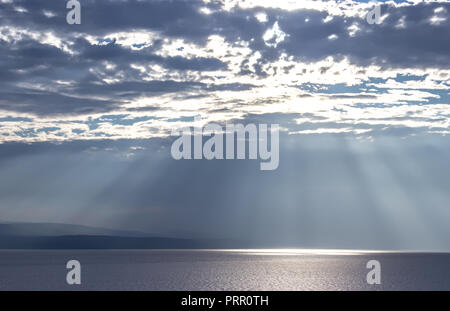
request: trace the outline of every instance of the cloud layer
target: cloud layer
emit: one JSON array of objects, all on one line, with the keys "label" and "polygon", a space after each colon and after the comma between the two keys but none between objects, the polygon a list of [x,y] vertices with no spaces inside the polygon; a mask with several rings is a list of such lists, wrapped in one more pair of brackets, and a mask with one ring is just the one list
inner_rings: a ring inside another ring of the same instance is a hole
[{"label": "cloud layer", "polygon": [[0,7],[0,141],[50,141],[166,137],[174,127],[183,125],[196,114],[204,116],[204,123],[248,119],[257,114],[269,122],[274,114],[284,115],[284,129],[292,134],[331,133],[349,133],[357,136],[372,137],[381,132],[385,134],[449,133],[450,43],[448,39],[450,5],[442,1],[423,1],[383,2],[382,7],[382,24],[369,25],[364,17],[374,4],[354,1],[306,1],[271,3],[274,1],[161,1],[115,0],[82,1],[82,25],[68,25],[65,20],[67,10],[64,3],[52,1],[2,0]]}]

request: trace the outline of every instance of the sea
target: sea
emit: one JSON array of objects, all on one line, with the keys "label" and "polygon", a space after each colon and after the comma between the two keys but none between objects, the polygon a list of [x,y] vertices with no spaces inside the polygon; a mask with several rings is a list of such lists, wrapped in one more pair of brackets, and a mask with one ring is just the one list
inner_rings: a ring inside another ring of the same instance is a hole
[{"label": "sea", "polygon": [[[377,252],[350,250],[252,249],[242,250],[0,250],[0,291],[21,290],[29,291],[42,290],[64,291],[79,290],[107,291],[114,290],[135,291],[139,290],[164,291],[305,291],[325,290],[330,291],[429,290],[450,290],[450,253],[402,252]],[[66,278],[71,269],[66,268],[69,260],[77,260],[80,264],[80,284],[68,285]],[[367,275],[373,270],[367,267],[367,263],[374,260],[379,263],[379,284],[368,284]]]}]

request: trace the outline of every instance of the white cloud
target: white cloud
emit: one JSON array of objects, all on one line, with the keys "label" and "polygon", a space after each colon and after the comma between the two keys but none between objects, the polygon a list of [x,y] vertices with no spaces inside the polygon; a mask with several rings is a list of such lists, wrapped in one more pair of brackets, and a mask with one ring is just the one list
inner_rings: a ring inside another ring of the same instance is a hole
[{"label": "white cloud", "polygon": [[285,32],[283,32],[279,26],[278,22],[275,22],[273,26],[265,32],[263,36],[263,40],[265,41],[266,45],[273,47],[277,47],[279,43],[283,42],[287,36]]}]

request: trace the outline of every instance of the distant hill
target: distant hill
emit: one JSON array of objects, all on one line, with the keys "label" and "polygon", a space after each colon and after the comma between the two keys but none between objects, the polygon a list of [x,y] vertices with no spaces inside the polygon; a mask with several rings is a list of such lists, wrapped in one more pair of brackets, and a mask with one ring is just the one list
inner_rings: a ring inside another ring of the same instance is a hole
[{"label": "distant hill", "polygon": [[0,223],[0,236],[43,236],[41,237],[54,236],[79,235],[115,236],[130,237],[148,237],[152,235],[146,233],[131,231],[126,231],[109,229],[97,228],[86,226],[68,224],[46,223]]},{"label": "distant hill", "polygon": [[145,233],[105,229],[74,225],[43,223],[39,224],[31,223],[4,223],[0,225],[0,249],[170,249],[231,248],[244,248],[249,247],[250,243],[245,243],[233,241],[219,240],[183,239],[178,238],[156,237]]},{"label": "distant hill", "polygon": [[108,236],[72,235],[70,236],[56,236],[36,237],[14,236],[0,236],[0,249],[171,249],[212,248],[214,244],[191,240],[176,239],[168,238],[150,238],[128,237]]}]

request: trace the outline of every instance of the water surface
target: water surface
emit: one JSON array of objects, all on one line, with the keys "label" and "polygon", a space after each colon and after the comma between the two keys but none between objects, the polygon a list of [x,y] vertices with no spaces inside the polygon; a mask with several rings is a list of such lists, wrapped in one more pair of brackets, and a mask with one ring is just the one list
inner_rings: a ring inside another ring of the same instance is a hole
[{"label": "water surface", "polygon": [[[254,291],[301,290],[450,290],[450,253],[406,253],[384,252],[272,250],[101,250],[40,251],[3,250],[0,254],[0,290],[190,290],[250,290]],[[79,260],[82,268],[82,284],[73,286],[66,285],[66,262],[73,259]],[[381,263],[382,285],[368,285],[366,281],[367,270],[366,263],[374,259]]]}]

